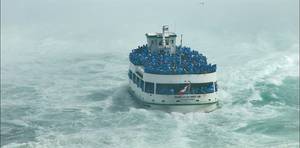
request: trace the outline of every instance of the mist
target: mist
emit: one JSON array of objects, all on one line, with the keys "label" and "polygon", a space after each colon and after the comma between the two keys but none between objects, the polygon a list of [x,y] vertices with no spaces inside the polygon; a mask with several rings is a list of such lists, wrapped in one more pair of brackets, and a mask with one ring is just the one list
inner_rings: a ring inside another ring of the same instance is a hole
[{"label": "mist", "polygon": [[[299,37],[299,0],[293,0],[288,1],[282,0],[231,0],[227,1],[213,0],[207,0],[203,1],[195,0],[187,1],[181,0],[173,1],[169,0],[165,1],[140,0],[126,1],[77,0],[71,1],[49,0],[30,0],[26,1],[18,0],[4,0],[1,6],[1,43],[2,55],[5,59],[15,55],[24,54],[50,54],[54,52],[54,55],[60,53],[89,53],[118,52],[125,54],[137,46],[145,43],[145,38],[144,34],[147,32],[160,32],[162,25],[166,24],[170,26],[170,30],[183,35],[183,41],[184,45],[192,47],[214,55],[236,52],[244,52],[242,48],[246,44],[250,46],[254,44],[265,44],[261,46],[271,46],[277,50],[288,50],[297,44]],[[259,47],[253,47],[252,50],[259,51]]]}]

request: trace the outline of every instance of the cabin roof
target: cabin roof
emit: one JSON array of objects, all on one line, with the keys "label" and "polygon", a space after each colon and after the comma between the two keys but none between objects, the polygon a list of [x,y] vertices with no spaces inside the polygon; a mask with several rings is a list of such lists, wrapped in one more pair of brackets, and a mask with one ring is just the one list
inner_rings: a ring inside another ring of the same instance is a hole
[{"label": "cabin roof", "polygon": [[[162,38],[162,33],[146,33],[146,37],[151,37]],[[175,33],[171,32],[166,32],[165,35],[165,37],[168,37],[166,38],[171,37],[176,37],[177,35]]]}]

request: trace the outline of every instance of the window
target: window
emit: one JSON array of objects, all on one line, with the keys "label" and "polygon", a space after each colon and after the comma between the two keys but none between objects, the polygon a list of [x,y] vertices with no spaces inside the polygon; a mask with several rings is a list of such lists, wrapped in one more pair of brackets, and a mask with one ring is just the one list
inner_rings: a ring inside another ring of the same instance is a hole
[{"label": "window", "polygon": [[140,87],[140,78],[138,77],[136,77],[137,81],[136,82],[137,87]]},{"label": "window", "polygon": [[145,83],[145,92],[153,94],[154,92],[154,83],[146,82]]},{"label": "window", "polygon": [[214,86],[213,82],[209,82],[211,83],[201,83],[191,84],[190,93],[193,94],[200,94],[213,93],[214,91]]},{"label": "window", "polygon": [[169,40],[166,40],[166,45],[169,45]]},{"label": "window", "polygon": [[171,43],[174,44],[174,40],[171,40]]},{"label": "window", "polygon": [[184,88],[186,84],[157,84],[156,87],[157,85],[156,90],[156,94],[171,95],[175,95],[179,94],[179,91]]},{"label": "window", "polygon": [[159,45],[162,46],[162,41],[159,41]]},{"label": "window", "polygon": [[136,75],[134,73],[133,75],[132,79],[133,77],[133,81],[136,85],[137,80],[136,79]]},{"label": "window", "polygon": [[142,80],[140,80],[140,87],[142,90],[143,92],[144,90],[144,81]]},{"label": "window", "polygon": [[218,87],[217,82],[213,83],[215,84],[215,91],[217,92],[218,91]]},{"label": "window", "polygon": [[131,80],[132,80],[132,72],[133,71],[129,70],[128,75]]},{"label": "window", "polygon": [[214,91],[213,83],[212,82],[210,83],[201,83],[187,84],[189,83],[183,84],[157,84],[156,87],[156,94],[169,95],[189,94],[200,94],[213,93]]}]

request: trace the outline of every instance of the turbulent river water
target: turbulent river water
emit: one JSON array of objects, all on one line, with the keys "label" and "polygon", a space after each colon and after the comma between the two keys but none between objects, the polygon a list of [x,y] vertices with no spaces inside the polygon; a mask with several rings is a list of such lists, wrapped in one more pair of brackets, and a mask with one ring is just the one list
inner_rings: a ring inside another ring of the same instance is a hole
[{"label": "turbulent river water", "polygon": [[[165,10],[159,7],[156,12],[151,13],[144,9],[145,5],[153,8],[157,5],[152,1],[136,2],[136,4],[117,4],[113,2],[77,1],[71,4],[65,2],[59,5],[58,1],[50,1],[42,2],[34,1],[17,3],[5,1],[1,37],[1,147],[86,147],[145,148],[162,147],[183,148],[216,147],[299,147],[299,53],[298,12],[299,8],[297,0],[289,2],[277,1],[271,4],[272,8],[268,7],[269,3],[256,1],[233,2],[225,3],[221,6],[218,1],[208,1],[203,4],[196,1],[174,3],[174,9],[180,8],[184,11],[175,13],[182,20],[173,25],[175,18],[167,19],[166,23],[171,23],[170,30],[174,27],[178,33],[184,33],[184,44],[193,48],[206,55],[209,61],[218,65],[218,76],[220,108],[210,113],[193,112],[185,114],[175,112],[169,113],[162,111],[145,109],[136,104],[128,92],[128,55],[132,48],[145,43],[144,32],[155,31],[160,31],[162,18],[153,18],[155,24],[146,17],[159,17]],[[140,17],[133,9],[140,10]],[[242,8],[231,7],[235,3]],[[105,12],[110,12],[109,16],[103,17]],[[289,16],[280,20],[275,17]],[[67,10],[60,5],[69,6]],[[285,10],[284,14],[276,11]],[[95,21],[96,16],[100,16],[99,20]],[[19,8],[15,13],[13,7]],[[255,7],[257,11],[249,10]],[[201,13],[206,13],[211,16],[206,16]],[[214,14],[214,10],[221,12]],[[26,22],[23,16],[27,16]],[[128,16],[134,17],[124,19]],[[247,20],[252,22],[242,22]]]}]

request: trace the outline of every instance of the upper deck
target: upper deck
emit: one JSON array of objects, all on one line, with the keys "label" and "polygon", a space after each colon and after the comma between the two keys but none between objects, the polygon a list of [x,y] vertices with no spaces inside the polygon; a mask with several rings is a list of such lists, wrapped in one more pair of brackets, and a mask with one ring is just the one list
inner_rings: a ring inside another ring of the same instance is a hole
[{"label": "upper deck", "polygon": [[176,54],[165,53],[167,52],[154,53],[150,52],[147,45],[143,45],[132,51],[129,56],[130,62],[134,65],[143,67],[144,73],[152,74],[167,75],[171,75],[194,74],[205,74],[212,73],[216,72],[216,64],[208,64],[207,59],[204,55],[198,53],[198,52],[187,47],[176,47]]},{"label": "upper deck", "polygon": [[193,74],[203,74],[212,73],[216,72],[216,64],[208,64],[207,59],[205,56],[192,49],[188,47],[182,47],[182,39],[180,46],[176,46],[176,34],[168,31],[168,26],[163,26],[162,33],[146,33],[147,41],[147,45],[140,46],[136,49],[133,49],[129,56],[130,61],[133,65],[142,67],[144,73],[152,74],[165,75],[172,75]]}]

